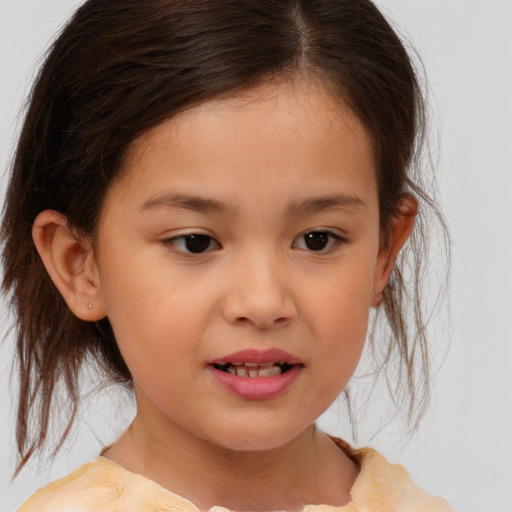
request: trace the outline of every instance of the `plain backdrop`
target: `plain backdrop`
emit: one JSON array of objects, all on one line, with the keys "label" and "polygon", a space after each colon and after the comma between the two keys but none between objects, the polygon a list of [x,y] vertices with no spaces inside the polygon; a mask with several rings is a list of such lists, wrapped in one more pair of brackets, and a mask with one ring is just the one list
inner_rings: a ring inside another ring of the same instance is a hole
[{"label": "plain backdrop", "polygon": [[[439,323],[433,348],[434,362],[436,369],[433,405],[417,433],[408,443],[392,421],[375,436],[371,410],[360,427],[360,444],[371,444],[391,460],[405,465],[418,485],[433,493],[444,497],[461,512],[512,512],[512,338],[511,333],[512,293],[512,0],[377,0],[378,5],[406,37],[412,40],[423,60],[429,80],[434,118],[433,157],[437,159],[441,197],[453,240],[450,320]],[[14,425],[13,398],[8,389],[13,342],[9,336],[0,347],[0,511],[10,512],[39,487],[95,457],[103,444],[113,440],[133,414],[133,406],[121,396],[88,397],[71,440],[54,464],[32,464],[10,485],[14,463]],[[0,185],[4,190],[8,165],[19,124],[19,112],[38,62],[59,26],[81,2],[77,0],[0,0],[0,163],[2,174]],[[320,421],[323,427],[350,440],[350,433],[335,408]]]}]

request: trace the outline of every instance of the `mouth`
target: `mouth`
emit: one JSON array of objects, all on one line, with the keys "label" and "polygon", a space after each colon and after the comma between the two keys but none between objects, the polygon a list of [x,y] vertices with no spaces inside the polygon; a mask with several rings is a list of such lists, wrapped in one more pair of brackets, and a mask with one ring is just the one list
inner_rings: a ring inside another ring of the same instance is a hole
[{"label": "mouth", "polygon": [[228,362],[221,364],[214,363],[213,367],[234,376],[248,378],[256,378],[275,377],[287,372],[293,368],[295,364],[284,361],[263,363],[247,362]]},{"label": "mouth", "polygon": [[230,392],[246,400],[268,400],[278,397],[288,389],[301,375],[305,365],[301,359],[283,350],[276,348],[248,348],[210,361],[208,365],[214,378],[219,384]]}]

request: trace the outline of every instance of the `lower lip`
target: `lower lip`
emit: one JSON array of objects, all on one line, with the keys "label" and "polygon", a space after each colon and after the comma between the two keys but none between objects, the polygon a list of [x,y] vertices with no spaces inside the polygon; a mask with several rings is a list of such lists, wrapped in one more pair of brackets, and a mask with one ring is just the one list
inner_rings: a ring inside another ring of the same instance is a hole
[{"label": "lower lip", "polygon": [[285,392],[295,380],[303,368],[303,366],[297,364],[287,371],[278,376],[261,378],[239,377],[220,370],[210,365],[208,367],[216,381],[227,390],[245,399],[252,400],[266,400],[274,398]]}]

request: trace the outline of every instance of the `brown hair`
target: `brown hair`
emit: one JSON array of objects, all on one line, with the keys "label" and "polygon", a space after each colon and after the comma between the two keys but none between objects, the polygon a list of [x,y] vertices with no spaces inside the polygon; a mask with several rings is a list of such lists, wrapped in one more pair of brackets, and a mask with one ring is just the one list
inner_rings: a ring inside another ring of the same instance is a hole
[{"label": "brown hair", "polygon": [[[293,79],[302,76],[317,79],[351,107],[365,125],[373,141],[378,176],[381,224],[385,230],[405,193],[413,194],[427,204],[434,206],[418,181],[417,167],[424,126],[424,104],[411,59],[397,35],[370,0],[89,0],[75,13],[50,50],[33,88],[12,169],[2,227],[4,272],[3,285],[15,314],[20,387],[17,423],[17,445],[20,458],[19,470],[45,444],[57,385],[64,384],[71,407],[70,419],[58,445],[62,444],[74,420],[78,402],[78,376],[85,359],[92,356],[114,381],[131,384],[131,377],[117,347],[108,319],[95,323],[82,322],[70,312],[45,270],[32,241],[31,228],[37,213],[49,208],[63,213],[77,232],[93,236],[106,190],[122,166],[122,160],[131,142],[145,131],[186,108],[219,95],[249,88],[265,81]],[[412,251],[413,283],[406,283],[399,263],[384,293],[381,316],[391,333],[383,343],[386,362],[396,350],[400,364],[396,382],[407,383],[410,414],[415,403],[425,403],[428,382],[428,362],[424,317],[419,299],[425,240],[421,220],[407,248]],[[406,323],[408,305],[412,307],[411,322]]]}]

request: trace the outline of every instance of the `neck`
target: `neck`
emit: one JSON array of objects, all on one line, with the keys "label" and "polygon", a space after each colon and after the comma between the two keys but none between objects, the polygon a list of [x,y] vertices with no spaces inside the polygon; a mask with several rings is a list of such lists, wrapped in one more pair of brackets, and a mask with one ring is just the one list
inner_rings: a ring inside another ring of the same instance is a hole
[{"label": "neck", "polygon": [[321,504],[341,506],[350,501],[350,491],[358,472],[356,465],[324,434],[312,425],[285,444],[271,450],[255,451],[234,451],[209,442],[169,422],[163,427],[138,414],[133,423],[121,438],[104,455],[130,471],[145,476],[172,492],[190,500],[203,512],[214,506],[222,506],[235,511],[302,510],[305,504]]}]

